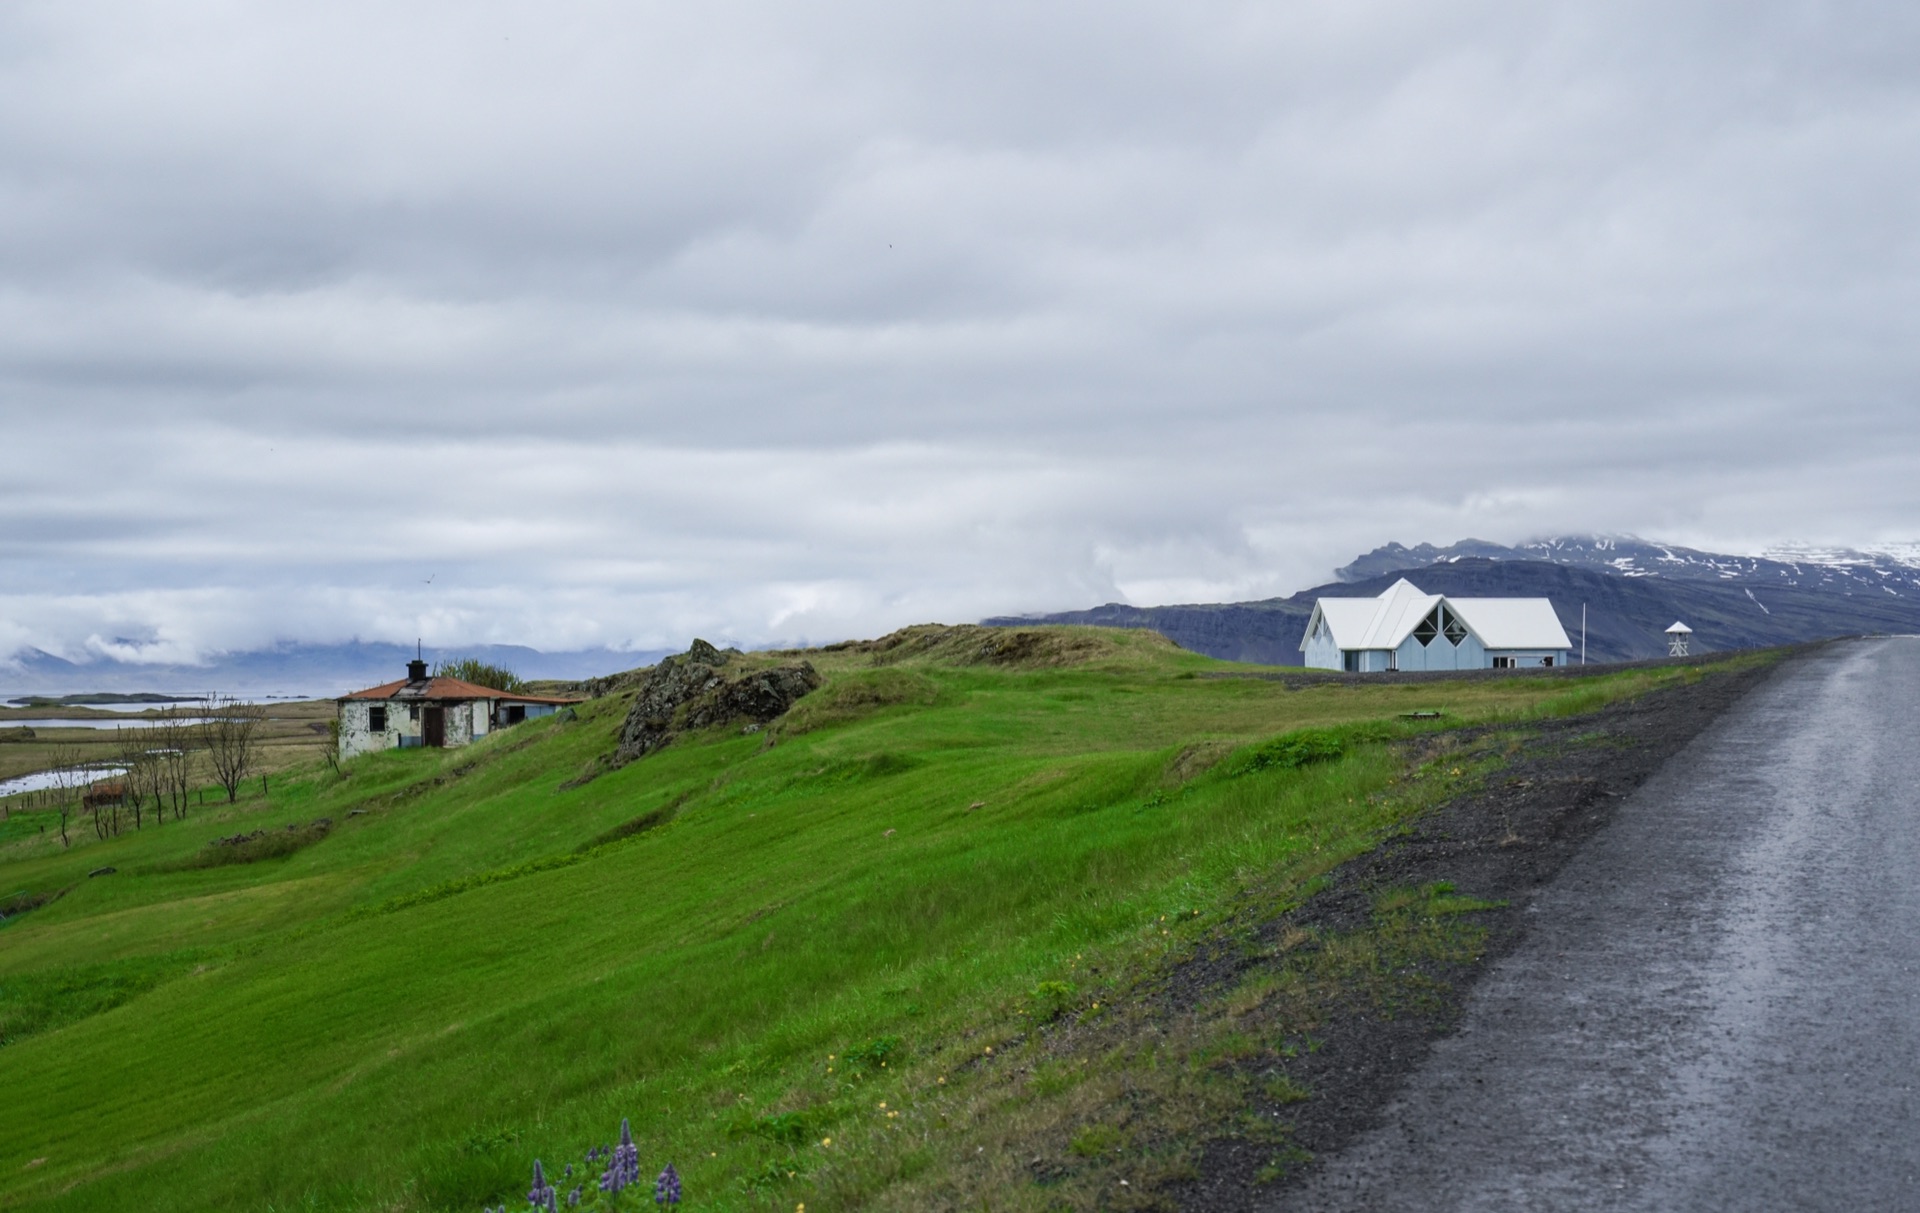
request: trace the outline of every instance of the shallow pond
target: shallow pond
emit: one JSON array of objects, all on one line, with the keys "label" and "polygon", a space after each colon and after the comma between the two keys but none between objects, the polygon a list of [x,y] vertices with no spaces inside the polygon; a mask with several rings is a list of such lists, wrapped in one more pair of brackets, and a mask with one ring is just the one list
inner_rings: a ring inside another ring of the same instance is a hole
[{"label": "shallow pond", "polygon": [[[50,789],[58,786],[59,782],[55,771],[41,771],[0,782],[0,796]],[[102,765],[84,768],[84,775],[90,781],[126,774],[126,767],[114,765]]]},{"label": "shallow pond", "polygon": [[[133,729],[154,727],[164,722],[158,719],[146,718],[119,720],[105,719],[51,718],[0,718],[0,729],[24,727],[31,729],[78,729],[107,730],[121,728]],[[176,719],[176,723],[193,724],[202,723],[205,717],[181,717]]]}]

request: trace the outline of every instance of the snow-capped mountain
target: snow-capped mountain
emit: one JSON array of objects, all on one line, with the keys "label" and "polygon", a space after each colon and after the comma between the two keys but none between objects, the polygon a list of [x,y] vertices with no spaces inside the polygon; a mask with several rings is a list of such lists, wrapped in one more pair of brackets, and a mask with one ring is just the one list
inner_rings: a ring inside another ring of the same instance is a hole
[{"label": "snow-capped mountain", "polygon": [[1720,554],[1626,536],[1573,536],[1542,539],[1509,546],[1470,539],[1440,548],[1427,543],[1409,547],[1393,542],[1376,549],[1335,572],[1341,582],[1356,582],[1390,572],[1470,558],[1541,561],[1634,577],[1651,577],[1727,583],[1754,590],[1788,587],[1841,593],[1920,598],[1920,544],[1887,545],[1866,549],[1781,545],[1758,555]]}]

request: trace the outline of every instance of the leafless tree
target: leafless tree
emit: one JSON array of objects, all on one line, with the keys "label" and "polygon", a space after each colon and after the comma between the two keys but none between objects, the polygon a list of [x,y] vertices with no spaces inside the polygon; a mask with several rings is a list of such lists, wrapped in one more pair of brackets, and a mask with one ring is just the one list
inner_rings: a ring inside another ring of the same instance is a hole
[{"label": "leafless tree", "polygon": [[48,753],[53,779],[61,840],[64,847],[72,845],[67,829],[73,795],[86,784],[86,773],[81,767],[78,745],[68,742],[59,742],[49,746]]},{"label": "leafless tree", "polygon": [[125,769],[122,779],[123,792],[122,800],[131,807],[136,831],[143,826],[143,811],[146,798],[151,791],[158,801],[159,768],[151,749],[151,734],[146,727],[118,727],[116,731],[116,760]]},{"label": "leafless tree", "polygon": [[156,755],[161,775],[161,785],[176,820],[183,819],[191,790],[193,770],[191,747],[196,738],[197,729],[184,718],[184,713],[179,708],[167,708],[162,713],[160,723],[153,728]]},{"label": "leafless tree", "polygon": [[203,721],[199,728],[201,744],[216,781],[226,790],[230,803],[236,802],[238,788],[258,762],[258,731],[265,717],[264,706],[216,695],[208,699]]},{"label": "leafless tree", "polygon": [[98,767],[75,767],[75,782],[82,809],[90,813],[96,837],[102,840],[115,836],[121,831],[120,809],[126,801],[135,781],[134,765],[138,760],[140,750],[126,738],[127,730],[117,727],[113,759],[121,772],[103,787],[97,783],[103,773]]}]

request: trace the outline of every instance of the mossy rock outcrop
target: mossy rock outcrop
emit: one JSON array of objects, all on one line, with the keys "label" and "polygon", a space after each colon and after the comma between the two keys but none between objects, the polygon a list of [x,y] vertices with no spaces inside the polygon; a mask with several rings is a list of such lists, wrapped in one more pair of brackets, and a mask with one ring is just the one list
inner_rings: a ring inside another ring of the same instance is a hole
[{"label": "mossy rock outcrop", "polygon": [[680,733],[743,720],[765,725],[781,716],[799,699],[821,685],[821,678],[809,662],[739,670],[742,655],[732,650],[720,650],[703,640],[695,640],[687,653],[664,658],[640,685],[621,731],[617,754],[620,761],[631,761],[661,749]]}]

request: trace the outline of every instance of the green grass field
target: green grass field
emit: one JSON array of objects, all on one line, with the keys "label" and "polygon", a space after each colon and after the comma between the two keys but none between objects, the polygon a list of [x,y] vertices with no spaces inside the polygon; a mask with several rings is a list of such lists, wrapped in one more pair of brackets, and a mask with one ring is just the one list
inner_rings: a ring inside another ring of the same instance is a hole
[{"label": "green grass field", "polygon": [[[278,778],[271,793],[103,842],[78,829],[70,850],[17,813],[0,839],[0,905],[67,890],[0,926],[0,1207],[113,1210],[520,1209],[535,1156],[557,1171],[631,1119],[648,1191],[628,1191],[618,1208],[651,1206],[651,1175],[673,1160],[692,1209],[1088,1207],[1087,1188],[1022,1179],[1028,1153],[1051,1149],[1075,1167],[1143,1140],[1088,1111],[1098,1073],[1144,1064],[1138,1052],[1058,1065],[1036,1024],[1093,1024],[1252,896],[1283,901],[1485,767],[1416,761],[1393,739],[1473,723],[1579,712],[1698,671],[1639,671],[1573,680],[1525,676],[1392,686],[1331,681],[1298,689],[1176,650],[1146,633],[1060,631],[1080,647],[1075,664],[962,665],[939,651],[882,665],[862,651],[810,653],[828,684],[767,733],[714,730],[576,787],[559,789],[610,749],[627,704],[620,695],[582,705],[577,722],[529,722],[466,749],[369,755],[335,777],[314,765]],[[332,831],[288,855],[205,867],[211,838],[328,819]],[[1267,743],[1306,729],[1318,747]]]}]

